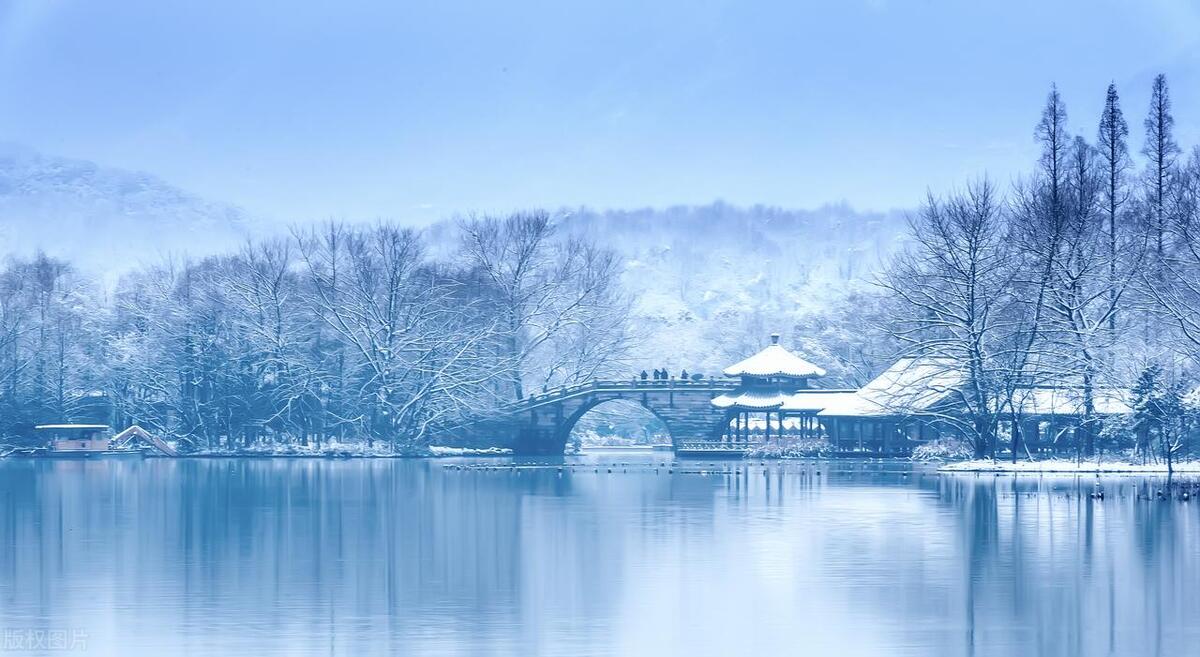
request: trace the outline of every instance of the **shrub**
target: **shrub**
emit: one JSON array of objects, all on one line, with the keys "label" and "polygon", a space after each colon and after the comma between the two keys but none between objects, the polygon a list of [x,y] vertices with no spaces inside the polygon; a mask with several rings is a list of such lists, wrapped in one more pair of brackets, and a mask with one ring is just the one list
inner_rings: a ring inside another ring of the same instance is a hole
[{"label": "shrub", "polygon": [[746,454],[746,458],[772,458],[776,459],[824,457],[830,455],[833,450],[832,444],[824,438],[783,438],[774,440],[754,446]]},{"label": "shrub", "polygon": [[964,460],[972,458],[973,452],[969,444],[962,440],[951,438],[939,438],[914,448],[911,459],[915,461],[933,461]]}]

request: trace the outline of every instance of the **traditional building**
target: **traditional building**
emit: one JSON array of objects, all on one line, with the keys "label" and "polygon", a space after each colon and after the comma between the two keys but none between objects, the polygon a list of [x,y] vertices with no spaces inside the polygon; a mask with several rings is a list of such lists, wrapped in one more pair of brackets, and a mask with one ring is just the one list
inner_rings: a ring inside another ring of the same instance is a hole
[{"label": "traditional building", "polygon": [[[942,437],[964,438],[969,432],[967,416],[969,380],[959,363],[947,358],[905,358],[898,361],[851,396],[841,397],[817,414],[836,451],[864,451],[886,454],[907,454],[917,445]],[[1095,431],[1096,427],[1085,427],[1082,418],[1086,415],[1083,390],[1076,386],[1029,385],[1017,388],[1013,393],[1011,405],[1001,411],[998,439],[1009,441],[1019,433],[1022,446],[1031,452],[1073,450],[1088,430]],[[1098,389],[1093,392],[1091,417],[1098,421],[1133,412],[1117,389]]]},{"label": "traditional building", "polygon": [[951,360],[939,358],[905,358],[898,361],[853,394],[840,398],[820,411],[819,416],[828,438],[837,451],[864,451],[878,453],[907,453],[915,445],[938,437],[955,429],[951,419],[961,404],[957,397],[966,382],[962,372]]},{"label": "traditional building", "polygon": [[[741,378],[737,389],[713,398],[712,405],[728,413],[728,422],[719,439],[721,447],[735,449],[779,438],[798,437],[827,439],[836,453],[908,454],[919,444],[945,436],[961,437],[967,434],[966,418],[968,379],[958,362],[943,358],[902,358],[859,390],[824,390],[813,387],[812,381],[825,375],[825,370],[780,346],[778,334],[771,336],[771,344],[758,353],[724,370],[727,376]],[[1017,389],[1000,428],[1001,437],[1020,434],[1022,443],[1030,452],[1072,449],[1083,430],[1081,419],[1085,414],[1082,390],[1068,386],[1029,386]],[[1132,412],[1116,390],[1096,390],[1092,396],[1091,417],[1098,419]]]},{"label": "traditional building", "polygon": [[779,334],[772,334],[771,344],[756,354],[725,369],[725,376],[740,378],[740,384],[734,391],[714,397],[711,404],[730,413],[730,422],[721,436],[721,442],[728,444],[745,444],[767,440],[781,436],[818,437],[824,433],[816,414],[839,397],[855,393],[847,390],[821,390],[812,388],[810,380],[824,376],[824,369],[790,352],[779,344]]}]

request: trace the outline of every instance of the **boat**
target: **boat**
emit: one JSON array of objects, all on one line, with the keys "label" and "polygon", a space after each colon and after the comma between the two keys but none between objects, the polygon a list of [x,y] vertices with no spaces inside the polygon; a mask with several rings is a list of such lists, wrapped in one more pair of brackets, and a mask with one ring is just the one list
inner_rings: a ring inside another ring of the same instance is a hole
[{"label": "boat", "polygon": [[26,451],[23,455],[45,458],[67,458],[72,459],[106,457],[142,457],[142,451],[132,446],[113,448],[110,426],[102,424],[85,424],[65,423],[36,425],[34,429],[39,434],[41,446]]},{"label": "boat", "polygon": [[172,456],[178,455],[174,449],[163,441],[135,425],[115,435],[111,435],[111,427],[103,424],[86,424],[64,423],[38,425],[34,428],[41,438],[39,446],[12,450],[6,456],[42,458],[77,459],[96,458],[141,458],[149,452]]}]

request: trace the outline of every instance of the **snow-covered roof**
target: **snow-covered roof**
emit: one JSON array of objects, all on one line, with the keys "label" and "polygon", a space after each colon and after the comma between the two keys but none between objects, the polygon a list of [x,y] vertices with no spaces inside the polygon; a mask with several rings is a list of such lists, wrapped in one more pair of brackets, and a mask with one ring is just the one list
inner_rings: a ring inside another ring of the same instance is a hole
[{"label": "snow-covered roof", "polygon": [[[819,414],[823,416],[866,417],[928,413],[965,384],[967,376],[955,360],[944,358],[902,358],[854,394],[834,398]],[[1083,395],[1079,387],[1032,387],[1017,390],[1013,398],[1018,410],[1023,415],[1081,415],[1083,410]],[[1132,412],[1118,390],[1100,389],[1094,393],[1095,413],[1099,415],[1114,415]]]},{"label": "snow-covered roof", "polygon": [[928,410],[945,398],[965,382],[965,376],[954,360],[945,358],[905,358],[898,361],[854,394],[840,398],[819,413],[824,416],[878,416],[919,413]]},{"label": "snow-covered roof", "polygon": [[725,369],[724,374],[728,376],[786,376],[799,378],[825,376],[825,370],[793,354],[779,344],[779,334],[772,334],[772,344],[756,354]]},{"label": "snow-covered roof", "polygon": [[[1084,410],[1084,400],[1083,391],[1078,388],[1029,388],[1017,390],[1013,399],[1020,412],[1025,415],[1082,415]],[[1131,413],[1132,409],[1122,397],[1120,391],[1109,389],[1094,390],[1093,397],[1094,412],[1098,415],[1118,415]]]},{"label": "snow-covered roof", "polygon": [[781,411],[819,411],[831,405],[839,403],[845,398],[856,395],[854,391],[814,391],[794,394],[784,401]]},{"label": "snow-covered roof", "polygon": [[788,391],[779,389],[769,390],[739,388],[729,393],[720,395],[712,399],[712,404],[720,409],[739,408],[757,410],[776,410],[796,412],[815,412],[839,401],[842,397],[855,395],[855,391]]},{"label": "snow-covered roof", "polygon": [[46,424],[42,425],[35,425],[35,430],[54,429],[67,430],[65,429],[76,430],[88,429],[97,430],[108,429],[109,425],[97,424]]}]

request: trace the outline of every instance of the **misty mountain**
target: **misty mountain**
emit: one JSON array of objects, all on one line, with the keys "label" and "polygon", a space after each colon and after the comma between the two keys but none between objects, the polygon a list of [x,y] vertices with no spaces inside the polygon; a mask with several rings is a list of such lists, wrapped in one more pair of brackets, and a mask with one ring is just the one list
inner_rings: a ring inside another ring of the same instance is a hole
[{"label": "misty mountain", "polygon": [[[902,247],[905,223],[903,212],[860,212],[843,203],[805,211],[762,206],[740,207],[718,202],[709,205],[616,211],[569,209],[556,211],[561,235],[586,237],[620,252],[624,268],[623,282],[633,304],[634,330],[640,344],[629,363],[631,372],[658,367],[710,374],[764,345],[771,331],[783,333],[785,342],[829,369],[835,383],[852,379],[831,351],[847,330],[830,319],[847,315],[856,295],[871,289],[870,281],[888,257]],[[70,261],[83,271],[113,284],[119,275],[171,255],[199,257],[235,249],[249,236],[268,236],[283,229],[276,224],[254,220],[232,205],[211,201],[179,189],[151,175],[101,166],[91,162],[50,156],[14,145],[0,145],[0,253],[32,254],[37,248]],[[425,229],[432,255],[452,258],[457,246],[454,221],[445,220]],[[857,313],[851,307],[848,321],[856,321]]]},{"label": "misty mountain", "polygon": [[[877,362],[865,362],[858,372],[838,348],[854,342],[854,331],[875,308],[863,307],[862,300],[878,290],[871,283],[886,261],[904,246],[907,224],[905,212],[860,212],[846,204],[828,205],[809,211],[763,206],[741,207],[718,202],[706,205],[603,211],[580,208],[555,211],[561,235],[585,237],[618,251],[624,263],[623,285],[633,301],[633,328],[639,343],[630,364],[630,373],[664,366],[677,376],[684,370],[718,376],[722,368],[767,345],[771,332],[782,333],[785,343],[829,370],[826,385],[861,383],[873,376]],[[452,257],[456,245],[454,221],[442,221],[427,228],[431,252],[438,258]]]},{"label": "misty mountain", "polygon": [[829,326],[830,317],[858,321],[863,315],[850,307],[855,296],[874,291],[871,282],[886,260],[903,246],[906,224],[903,212],[858,212],[843,203],[807,211],[758,206],[743,208],[718,202],[710,205],[606,212],[579,211],[568,213],[561,226],[571,233],[588,236],[621,252],[626,257],[624,283],[634,301],[635,329],[643,336],[637,366],[668,367],[676,375],[683,369],[710,374],[766,345],[770,332],[780,332],[786,342],[829,370],[835,384],[855,378],[842,370],[830,349],[846,336],[835,335],[845,327]]},{"label": "misty mountain", "polygon": [[86,272],[102,275],[109,279],[142,264],[156,262],[167,254],[204,255],[234,247],[252,232],[251,223],[237,207],[200,198],[147,174],[105,167],[88,161],[44,155],[30,149],[9,144],[0,144],[0,252],[29,254],[38,249],[70,261]]}]

